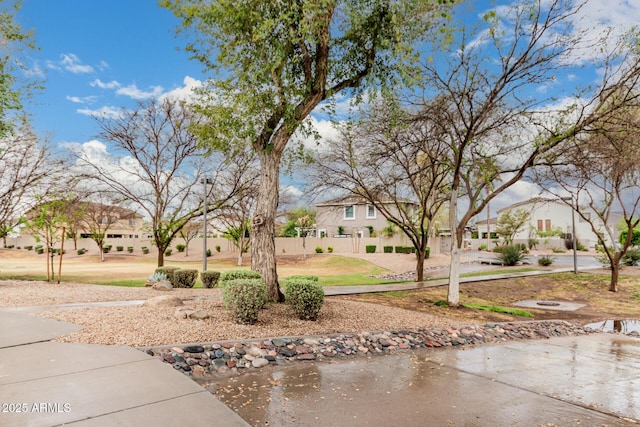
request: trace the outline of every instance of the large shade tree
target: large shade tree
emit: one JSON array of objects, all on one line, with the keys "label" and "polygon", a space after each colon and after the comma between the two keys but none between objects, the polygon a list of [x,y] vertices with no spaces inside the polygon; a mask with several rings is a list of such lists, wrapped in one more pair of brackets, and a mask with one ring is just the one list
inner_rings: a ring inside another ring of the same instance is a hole
[{"label": "large shade tree", "polygon": [[389,1],[385,0],[304,0],[289,2],[254,0],[224,0],[206,3],[198,0],[163,0],[159,3],[181,17],[184,30],[193,30],[194,37],[186,49],[208,69],[220,71],[219,79],[210,81],[211,85],[202,100],[202,111],[211,119],[200,131],[211,145],[225,145],[235,141],[250,143],[257,153],[261,168],[261,179],[251,229],[251,249],[252,269],[259,271],[267,284],[269,301],[283,301],[283,295],[278,285],[275,254],[274,225],[278,202],[279,173],[282,156],[293,135],[303,129],[309,115],[321,103],[343,93],[363,94],[362,89],[384,90],[408,75],[408,69],[402,66],[414,61],[412,47],[442,14],[448,2],[440,0]]},{"label": "large shade tree", "polygon": [[207,211],[217,210],[251,182],[246,180],[246,171],[251,167],[252,161],[238,150],[226,156],[219,152],[208,152],[200,148],[196,137],[189,128],[201,118],[182,102],[167,98],[140,104],[136,110],[122,109],[118,117],[97,117],[97,122],[101,130],[100,137],[117,152],[126,154],[112,159],[102,145],[92,152],[95,144],[79,147],[77,165],[79,172],[87,175],[89,179],[84,183],[116,195],[148,217],[153,241],[158,250],[157,266],[164,265],[164,253],[183,227],[191,220],[202,215],[204,199],[201,182],[207,178]]},{"label": "large shade tree", "polygon": [[[418,102],[427,114],[434,116],[441,128],[437,133],[448,146],[448,166],[451,171],[451,187],[449,210],[452,238],[451,266],[447,302],[452,306],[459,306],[460,258],[464,233],[471,219],[487,208],[490,201],[523,178],[532,167],[546,160],[546,156],[576,136],[592,129],[619,109],[638,102],[637,94],[630,90],[614,91],[615,88],[635,87],[640,77],[640,63],[634,47],[635,38],[613,43],[605,37],[592,37],[574,28],[583,4],[560,0],[544,1],[524,1],[488,11],[475,28],[464,28],[452,38],[446,33],[447,40],[436,40],[437,45],[445,46],[442,54],[424,61],[424,95]],[[593,80],[566,93],[564,102],[558,102],[557,93],[539,90],[556,84],[558,76],[568,75],[588,65],[599,67],[599,84],[591,84]]]}]

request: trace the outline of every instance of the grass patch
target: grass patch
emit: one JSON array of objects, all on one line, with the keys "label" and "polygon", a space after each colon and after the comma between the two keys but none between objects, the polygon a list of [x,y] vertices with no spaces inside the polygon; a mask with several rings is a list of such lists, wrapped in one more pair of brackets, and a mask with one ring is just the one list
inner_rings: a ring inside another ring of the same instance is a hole
[{"label": "grass patch", "polygon": [[399,283],[396,281],[385,279],[370,277],[366,274],[362,273],[353,273],[351,274],[321,275],[319,275],[319,283],[323,286],[344,286],[367,285],[378,285],[394,283]]},{"label": "grass patch", "polygon": [[524,310],[514,309],[499,306],[487,305],[482,305],[467,303],[462,303],[461,305],[467,308],[471,309],[475,309],[493,312],[499,313],[503,313],[533,318],[534,316],[533,314]]},{"label": "grass patch", "polygon": [[539,269],[528,267],[522,267],[524,268],[512,269],[503,269],[505,268],[500,269],[484,271],[474,272],[461,274],[461,277],[475,277],[488,276],[498,274],[522,273],[537,271],[539,271]]}]

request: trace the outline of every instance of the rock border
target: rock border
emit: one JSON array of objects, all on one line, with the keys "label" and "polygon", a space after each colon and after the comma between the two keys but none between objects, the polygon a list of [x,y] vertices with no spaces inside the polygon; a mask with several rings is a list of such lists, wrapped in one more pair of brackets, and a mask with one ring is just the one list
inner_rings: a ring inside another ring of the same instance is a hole
[{"label": "rock border", "polygon": [[392,354],[398,351],[473,346],[488,343],[498,343],[514,340],[537,339],[547,339],[552,337],[585,335],[601,332],[581,325],[559,320],[491,323],[443,329],[400,330],[326,335],[314,337],[289,337],[217,342],[208,344],[180,345],[169,347],[153,347],[140,349],[196,380],[212,379],[218,376],[251,372],[266,366],[302,361],[321,361],[341,357],[351,357]]}]

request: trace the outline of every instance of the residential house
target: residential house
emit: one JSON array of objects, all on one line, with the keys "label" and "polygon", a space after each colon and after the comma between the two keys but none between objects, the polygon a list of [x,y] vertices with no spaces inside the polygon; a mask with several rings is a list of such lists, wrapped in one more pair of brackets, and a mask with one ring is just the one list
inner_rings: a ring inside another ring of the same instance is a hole
[{"label": "residential house", "polygon": [[[316,232],[318,237],[349,237],[353,236],[366,237],[373,237],[372,234],[379,234],[380,230],[388,226],[387,218],[373,205],[361,199],[354,197],[346,197],[327,201],[316,205]],[[389,209],[396,209],[392,205]],[[392,201],[387,204],[393,205]],[[406,203],[414,204],[411,201]]]},{"label": "residential house", "polygon": [[[587,221],[574,212],[572,208],[561,200],[538,197],[516,203],[498,210],[497,217],[489,219],[489,229],[492,238],[497,226],[497,220],[505,211],[523,209],[531,213],[528,223],[515,235],[515,241],[527,242],[529,238],[534,238],[541,242],[546,239],[540,237],[541,233],[557,231],[561,233],[561,238],[572,239],[573,227],[571,222],[575,219],[575,231],[577,240],[584,246],[592,249],[598,241],[596,235]],[[487,220],[476,222],[478,232],[479,244],[487,241]],[[619,216],[611,215],[615,218],[606,225],[609,229],[614,230]],[[604,224],[599,224],[597,229],[605,231]],[[591,216],[596,218],[595,212]]]}]

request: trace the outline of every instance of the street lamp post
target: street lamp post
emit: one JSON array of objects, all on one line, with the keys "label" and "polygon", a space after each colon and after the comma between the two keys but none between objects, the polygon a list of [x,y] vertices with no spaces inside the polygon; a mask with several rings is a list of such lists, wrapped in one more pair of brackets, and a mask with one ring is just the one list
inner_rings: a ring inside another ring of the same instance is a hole
[{"label": "street lamp post", "polygon": [[[563,197],[562,199],[566,201],[570,202],[570,206],[572,210],[572,236],[573,258],[573,270],[574,274],[577,274],[577,241],[575,225],[575,211],[573,203],[573,196],[569,197]],[[577,206],[577,200],[576,202],[576,208]]]},{"label": "street lamp post", "polygon": [[207,205],[208,191],[207,184],[212,184],[212,180],[208,178],[203,178],[199,181],[203,184],[204,191],[203,198],[203,253],[202,270],[203,272],[207,270],[207,212],[208,208]]}]

